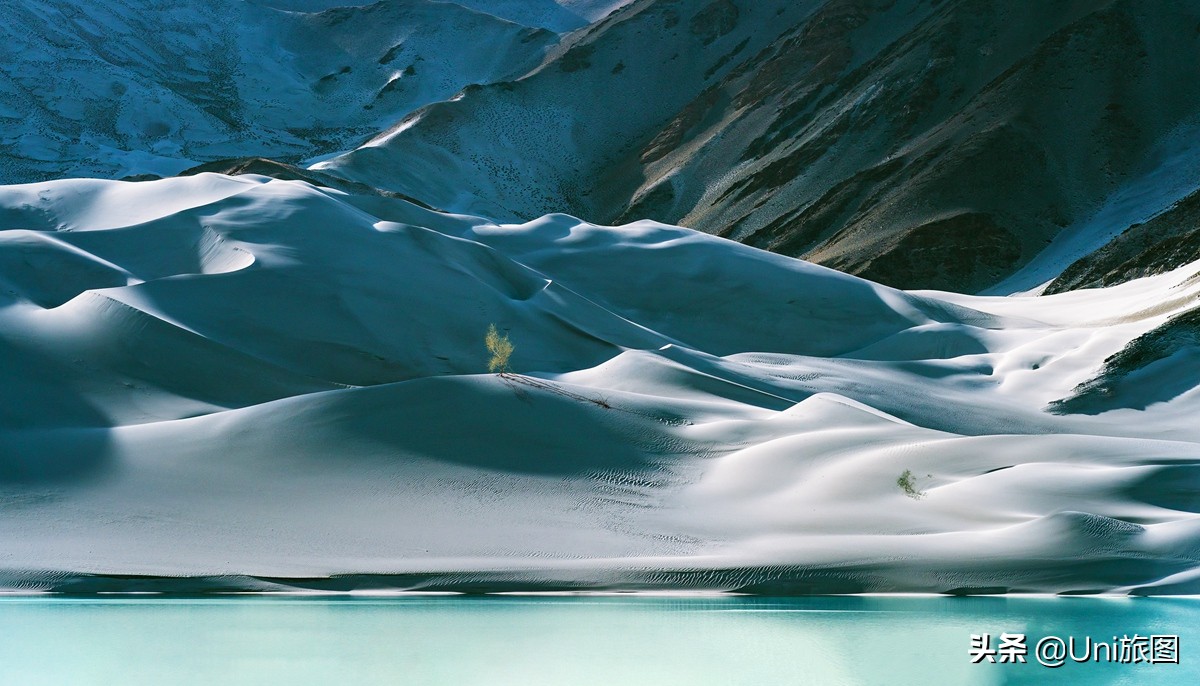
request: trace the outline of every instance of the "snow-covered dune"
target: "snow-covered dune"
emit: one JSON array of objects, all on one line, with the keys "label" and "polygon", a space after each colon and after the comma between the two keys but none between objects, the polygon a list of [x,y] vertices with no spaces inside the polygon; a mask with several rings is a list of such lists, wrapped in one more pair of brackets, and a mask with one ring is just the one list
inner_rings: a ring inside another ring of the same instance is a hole
[{"label": "snow-covered dune", "polygon": [[[431,211],[398,199],[315,188],[305,182],[206,175],[141,183],[70,180],[0,188],[0,587],[29,589],[440,588],[467,590],[672,587],[772,591],[1198,591],[1200,560],[1200,440],[1195,383],[1170,390],[1117,382],[1103,407],[1053,406],[1098,374],[1149,374],[1168,330],[1178,337],[1200,292],[1199,264],[1113,287],[1042,297],[994,298],[899,290],[690,230],[644,221],[612,229],[553,214],[518,226]],[[483,335],[492,323],[515,344],[510,373],[489,374]],[[1196,371],[1194,355],[1170,357],[1177,378]],[[1135,362],[1109,369],[1104,361],[1125,349],[1141,350]]]}]

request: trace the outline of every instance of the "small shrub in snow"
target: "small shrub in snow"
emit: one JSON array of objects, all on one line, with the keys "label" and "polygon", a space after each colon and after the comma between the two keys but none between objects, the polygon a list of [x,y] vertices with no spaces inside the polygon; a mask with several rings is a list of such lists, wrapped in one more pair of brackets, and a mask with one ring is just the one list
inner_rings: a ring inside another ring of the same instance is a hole
[{"label": "small shrub in snow", "polygon": [[906,469],[898,478],[896,483],[904,492],[908,496],[914,499],[919,499],[926,494],[916,487],[915,478],[911,470]]},{"label": "small shrub in snow", "polygon": [[490,324],[485,337],[486,348],[491,355],[488,364],[488,371],[502,374],[509,371],[509,360],[514,348],[507,334],[501,335],[496,328],[494,324]]}]

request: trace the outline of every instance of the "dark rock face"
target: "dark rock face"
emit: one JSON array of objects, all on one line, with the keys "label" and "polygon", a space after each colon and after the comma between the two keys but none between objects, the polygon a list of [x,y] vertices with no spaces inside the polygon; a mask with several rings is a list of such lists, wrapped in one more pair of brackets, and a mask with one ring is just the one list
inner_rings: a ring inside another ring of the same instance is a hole
[{"label": "dark rock face", "polygon": [[729,0],[715,0],[692,18],[688,26],[692,34],[701,37],[704,44],[708,45],[733,30],[737,23],[739,11],[736,5]]},{"label": "dark rock face", "polygon": [[1069,397],[1052,402],[1046,410],[1056,414],[1096,414],[1115,409],[1143,409],[1152,403],[1170,400],[1200,384],[1200,308],[1195,308],[1172,318],[1162,325],[1133,340],[1123,350],[1105,360],[1104,366],[1095,377],[1077,386]]},{"label": "dark rock face", "polygon": [[977,291],[1009,272],[1021,257],[1020,241],[1016,235],[995,223],[991,215],[967,212],[913,227],[902,233],[889,245],[880,250],[878,256],[845,263],[834,262],[831,266],[858,274],[872,280],[905,288],[928,288],[952,291]]},{"label": "dark rock face", "polygon": [[[695,104],[705,110],[724,105],[726,116],[706,116],[719,124],[691,136],[711,141],[686,155],[663,154],[660,144],[647,157],[647,189],[654,188],[657,166],[669,167],[676,199],[658,219],[688,225],[904,287],[984,289],[1030,260],[1065,226],[1088,214],[1124,180],[1155,140],[1198,108],[1159,86],[1175,50],[1195,50],[1178,26],[1191,25],[1166,4],[1094,2],[1071,5],[1006,7],[969,0],[939,3],[833,0],[706,92]],[[704,173],[708,158],[731,159],[737,154],[738,171],[716,182]],[[698,117],[686,108],[666,130],[694,130]],[[976,218],[958,225],[941,223],[947,215]],[[980,216],[1003,230],[977,231]],[[944,251],[931,250],[932,226]],[[1183,68],[1194,79],[1195,62]]]},{"label": "dark rock face", "polygon": [[1044,293],[1051,294],[1083,288],[1094,288],[1114,285],[1138,278],[1163,273],[1200,259],[1200,191],[1185,198],[1149,221],[1131,226],[1102,248],[1074,262],[1045,289]]}]

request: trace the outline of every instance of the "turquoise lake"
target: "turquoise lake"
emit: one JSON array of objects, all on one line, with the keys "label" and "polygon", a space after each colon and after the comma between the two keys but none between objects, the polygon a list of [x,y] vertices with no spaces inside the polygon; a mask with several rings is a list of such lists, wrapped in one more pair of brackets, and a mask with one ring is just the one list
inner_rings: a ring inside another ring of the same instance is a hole
[{"label": "turquoise lake", "polygon": [[[594,596],[302,597],[245,596],[209,598],[0,596],[0,684],[256,684],[812,684],[822,686],[892,684],[1200,684],[1200,598],[846,597],[803,598]],[[1073,662],[1052,670],[1035,661],[1034,643],[1046,636],[1107,642],[1133,635],[1178,636],[1178,664]],[[990,634],[993,649],[1003,632],[1026,634],[1027,664],[971,663],[971,634]]]}]

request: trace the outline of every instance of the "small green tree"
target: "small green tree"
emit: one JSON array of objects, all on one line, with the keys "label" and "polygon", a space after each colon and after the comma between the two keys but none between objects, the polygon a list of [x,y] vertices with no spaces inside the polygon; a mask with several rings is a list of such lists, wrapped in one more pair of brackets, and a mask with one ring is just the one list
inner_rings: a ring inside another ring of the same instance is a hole
[{"label": "small green tree", "polygon": [[499,373],[503,374],[509,371],[509,360],[514,348],[507,334],[500,335],[494,323],[489,325],[485,338],[486,347],[491,356],[488,363],[489,372]]}]

